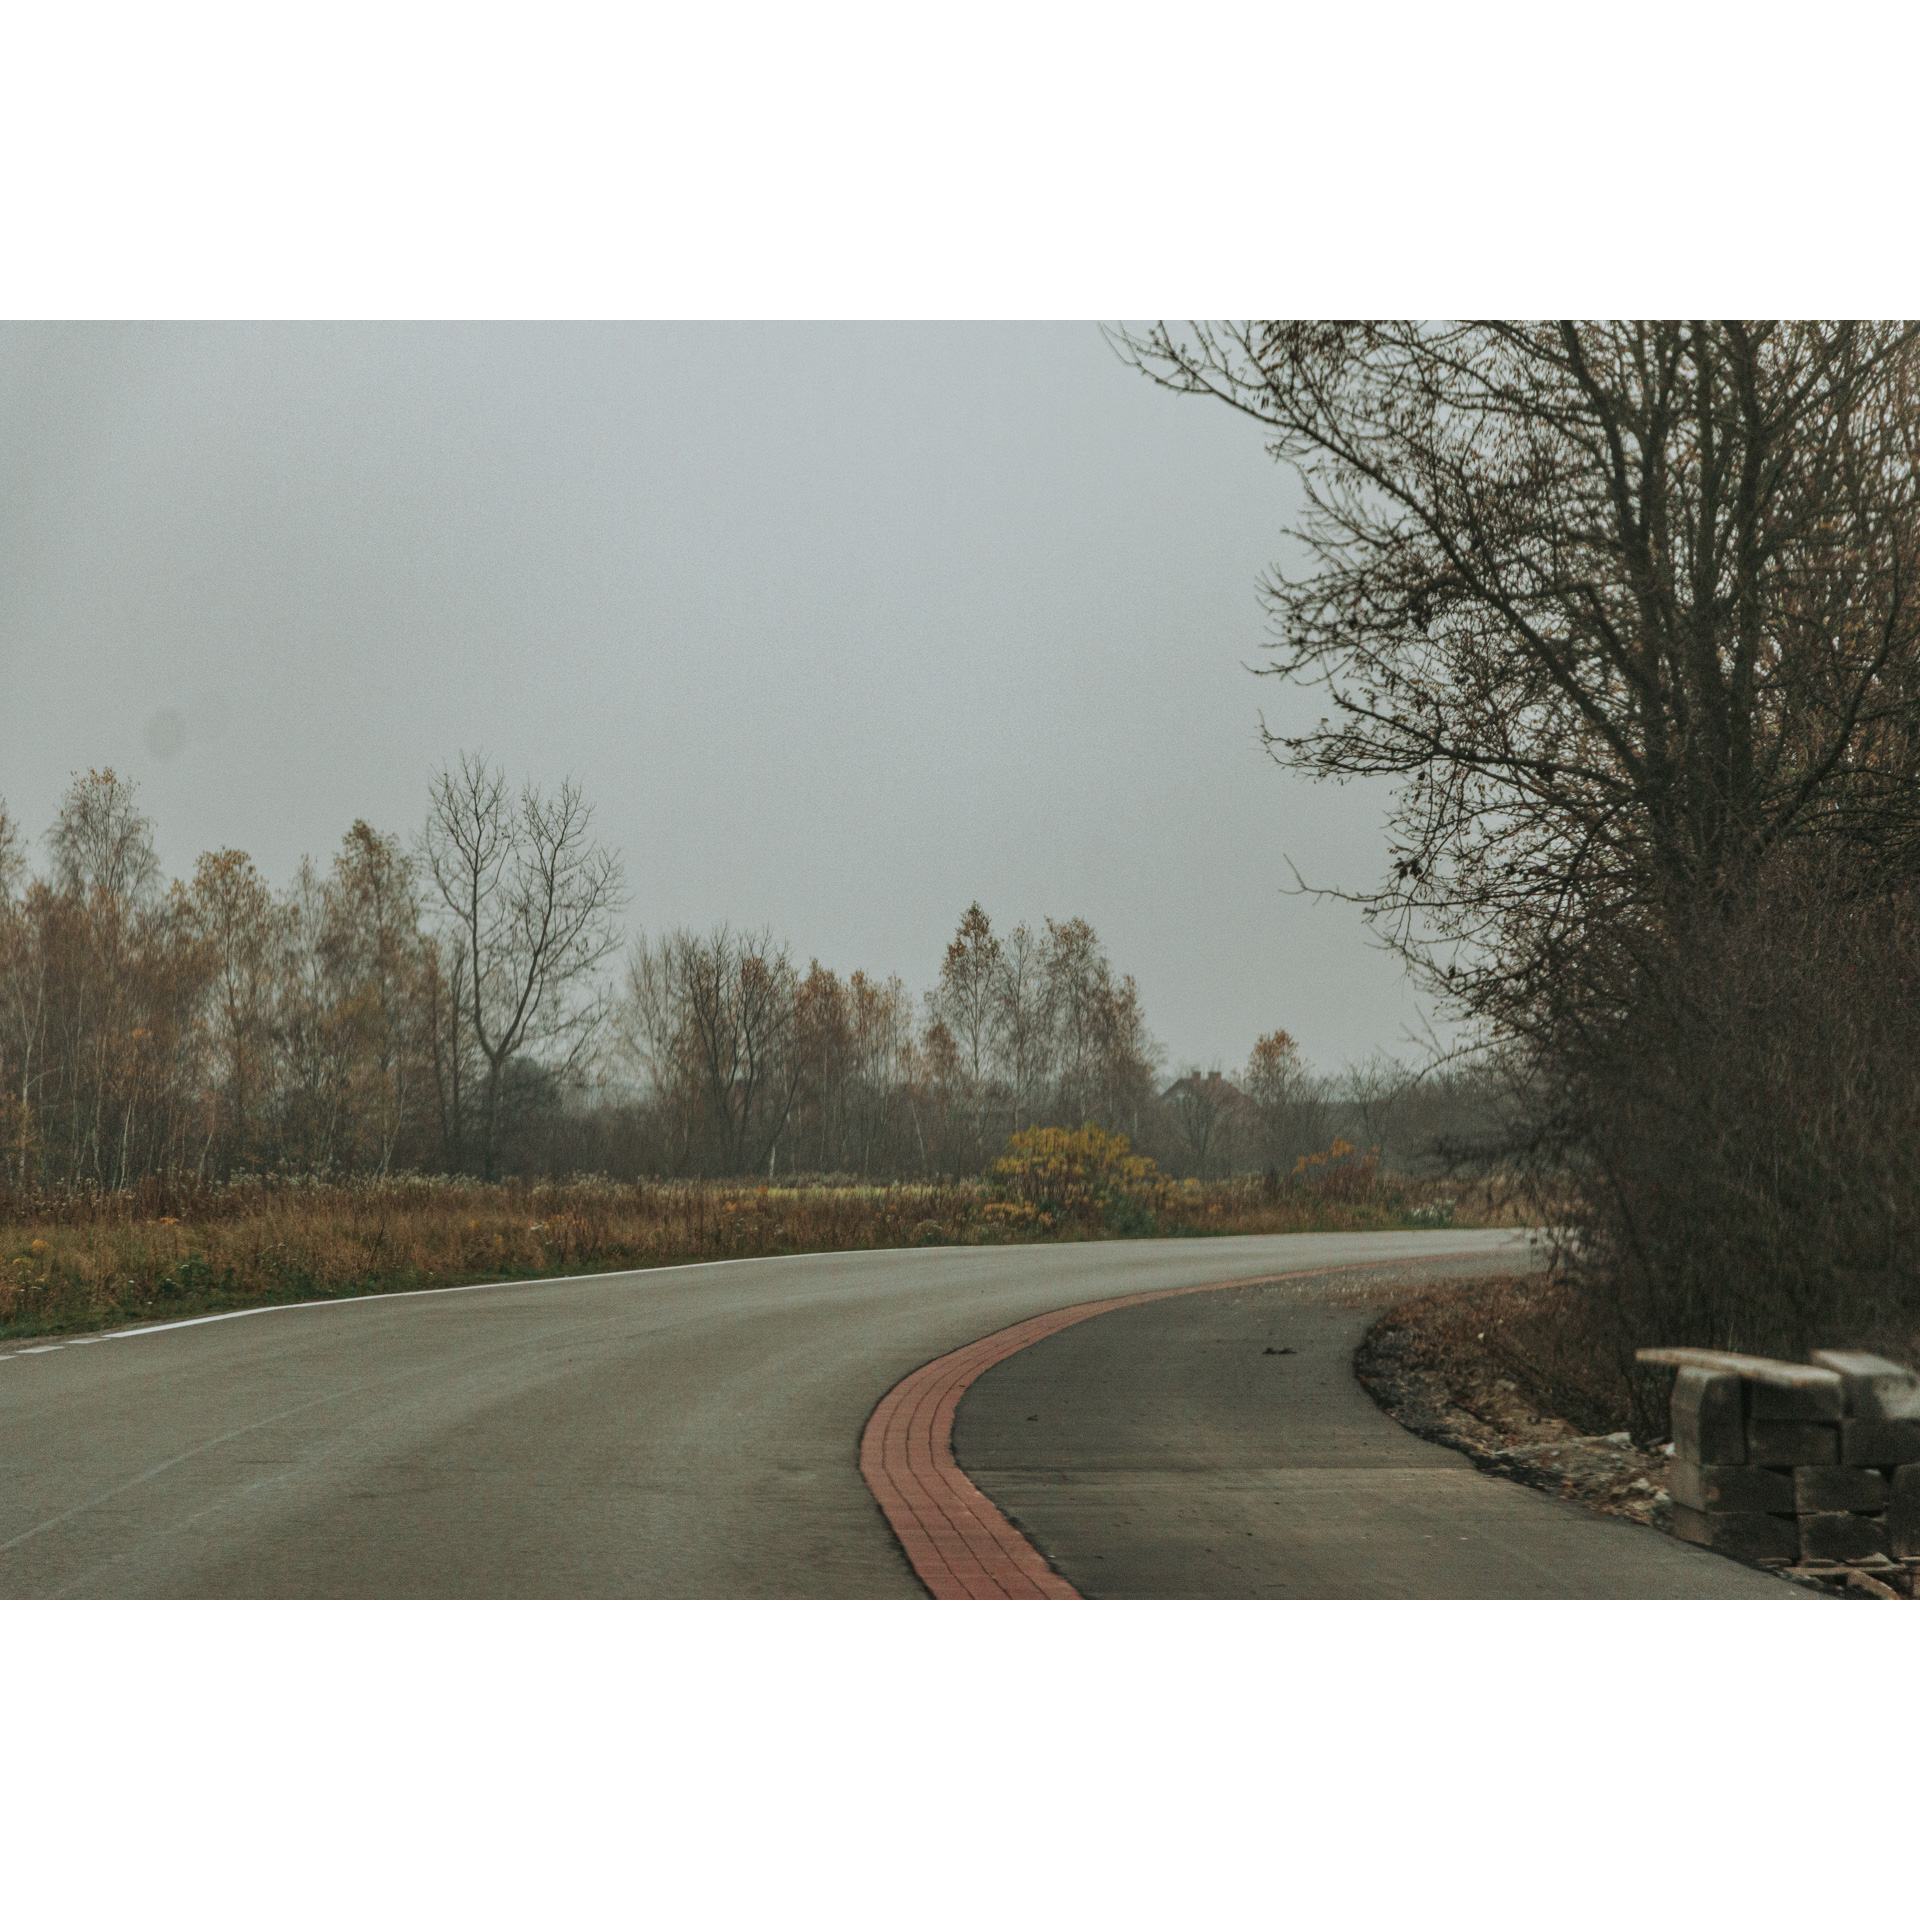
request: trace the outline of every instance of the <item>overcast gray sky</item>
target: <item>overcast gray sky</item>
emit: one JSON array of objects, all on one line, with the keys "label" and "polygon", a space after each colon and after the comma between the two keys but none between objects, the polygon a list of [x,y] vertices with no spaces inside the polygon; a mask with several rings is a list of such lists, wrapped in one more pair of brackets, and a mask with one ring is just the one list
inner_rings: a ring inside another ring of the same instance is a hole
[{"label": "overcast gray sky", "polygon": [[1399,1041],[1417,1002],[1349,909],[1284,897],[1288,855],[1315,882],[1365,883],[1381,870],[1383,792],[1296,782],[1261,754],[1257,713],[1283,718],[1281,690],[1246,673],[1266,637],[1255,580],[1279,554],[1298,493],[1244,418],[1159,391],[1115,361],[1093,324],[637,324],[0,327],[0,646],[8,722],[0,794],[32,834],[45,831],[71,772],[108,764],[135,780],[172,873],[213,846],[241,846],[280,885],[304,852],[328,858],[355,816],[413,834],[431,766],[469,747],[541,781],[576,775],[626,862],[636,927],[768,923],[807,958],[930,984],[957,916],[977,897],[999,925],[1084,914],[1139,984],[1170,1063],[1241,1063],[1257,1033],[1284,1024],[1323,1067]]}]

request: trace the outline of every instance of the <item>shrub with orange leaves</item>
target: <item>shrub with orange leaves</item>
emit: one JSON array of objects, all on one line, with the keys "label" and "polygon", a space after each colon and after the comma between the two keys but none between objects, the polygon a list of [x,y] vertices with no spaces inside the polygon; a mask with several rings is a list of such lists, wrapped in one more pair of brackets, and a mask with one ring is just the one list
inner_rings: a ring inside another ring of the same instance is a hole
[{"label": "shrub with orange leaves", "polygon": [[1378,1168],[1379,1148],[1375,1147],[1362,1156],[1354,1144],[1337,1135],[1327,1149],[1299,1157],[1294,1170],[1295,1177],[1309,1185],[1322,1200],[1346,1204],[1364,1200],[1371,1194]]}]

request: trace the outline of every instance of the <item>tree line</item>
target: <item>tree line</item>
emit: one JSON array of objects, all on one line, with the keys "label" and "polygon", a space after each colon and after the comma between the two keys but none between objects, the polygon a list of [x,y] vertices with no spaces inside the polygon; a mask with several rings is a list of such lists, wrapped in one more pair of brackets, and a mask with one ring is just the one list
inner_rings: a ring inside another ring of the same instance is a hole
[{"label": "tree line", "polygon": [[1046,1124],[1124,1134],[1174,1173],[1290,1172],[1340,1133],[1403,1161],[1433,1128],[1406,1125],[1436,1091],[1378,1062],[1333,1082],[1314,1074],[1284,1031],[1263,1037],[1240,1073],[1166,1072],[1134,979],[1116,968],[1093,927],[1076,917],[998,932],[977,902],[962,915],[931,989],[917,996],[899,978],[804,965],[770,931],[680,930],[625,940],[622,862],[593,836],[591,807],[572,782],[546,794],[470,754],[432,776],[425,827],[409,841],[356,820],[325,869],[308,860],[276,891],[241,850],[203,853],[187,879],[166,879],[133,787],[109,770],[76,778],[35,862],[19,826],[0,806],[0,1177],[17,1188],[262,1174],[551,1174],[592,1170],[622,1177],[847,1175],[871,1180],[979,1174],[1018,1130]]}]

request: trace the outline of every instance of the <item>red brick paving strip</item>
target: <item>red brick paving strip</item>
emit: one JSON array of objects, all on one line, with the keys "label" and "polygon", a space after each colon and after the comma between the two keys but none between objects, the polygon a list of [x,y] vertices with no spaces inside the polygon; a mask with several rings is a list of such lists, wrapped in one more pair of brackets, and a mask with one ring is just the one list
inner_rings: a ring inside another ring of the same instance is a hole
[{"label": "red brick paving strip", "polygon": [[[960,1397],[993,1365],[1056,1332],[1117,1309],[1184,1295],[1317,1277],[1354,1269],[1353,1265],[1147,1291],[1059,1309],[1010,1326],[931,1362],[902,1379],[882,1399],[862,1431],[861,1472],[917,1573],[935,1599],[1081,1599],[957,1465],[950,1439]],[[1450,1253],[1354,1264],[1365,1268],[1462,1257]]]}]

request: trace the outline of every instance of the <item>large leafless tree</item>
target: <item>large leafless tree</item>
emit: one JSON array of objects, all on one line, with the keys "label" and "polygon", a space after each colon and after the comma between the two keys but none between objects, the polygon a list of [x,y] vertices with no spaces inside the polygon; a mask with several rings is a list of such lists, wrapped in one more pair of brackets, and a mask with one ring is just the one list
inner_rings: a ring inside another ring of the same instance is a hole
[{"label": "large leafless tree", "polygon": [[[1645,322],[1246,324],[1116,335],[1122,354],[1174,391],[1218,399],[1251,417],[1306,490],[1296,561],[1265,583],[1276,634],[1270,671],[1304,699],[1266,741],[1283,765],[1315,777],[1385,776],[1395,788],[1388,870],[1357,897],[1411,964],[1534,1072],[1536,1140],[1561,1151],[1583,1185],[1583,1249],[1632,1283],[1641,1332],[1802,1345],[1810,1328],[1867,1335],[1890,1299],[1920,1300],[1920,1195],[1911,1156],[1888,1158],[1848,1113],[1911,1111],[1917,1090],[1910,1048],[1860,1039],[1902,1031],[1912,899],[1920,870],[1920,329],[1901,323]],[[1823,1026],[1821,995],[1842,991],[1875,1011],[1844,1047]],[[1847,1246],[1829,1230],[1841,1188],[1875,1195]],[[1879,1153],[1885,1175],[1848,1184],[1838,1174]]]},{"label": "large leafless tree", "polygon": [[1319,697],[1324,718],[1266,734],[1281,763],[1317,777],[1388,776],[1397,784],[1390,871],[1362,898],[1381,926],[1433,983],[1510,1028],[1566,1015],[1565,996],[1617,987],[1649,933],[1697,901],[1738,899],[1777,847],[1798,838],[1844,839],[1870,850],[1876,871],[1912,871],[1920,845],[1920,479],[1914,463],[1920,338],[1908,324],[1695,322],[1487,324],[1235,324],[1116,335],[1122,353],[1166,387],[1223,401],[1253,418],[1306,488],[1300,567],[1275,570],[1264,591],[1278,631],[1270,673]]},{"label": "large leafless tree", "polygon": [[572,780],[548,796],[529,782],[517,791],[482,754],[464,754],[433,777],[421,858],[447,923],[451,972],[463,985],[455,1006],[482,1059],[478,1155],[485,1177],[495,1174],[507,1070],[516,1059],[533,1056],[564,1073],[581,1059],[605,1016],[606,1001],[592,990],[599,967],[621,945],[620,915],[626,903],[620,858],[591,837],[592,809]]}]

